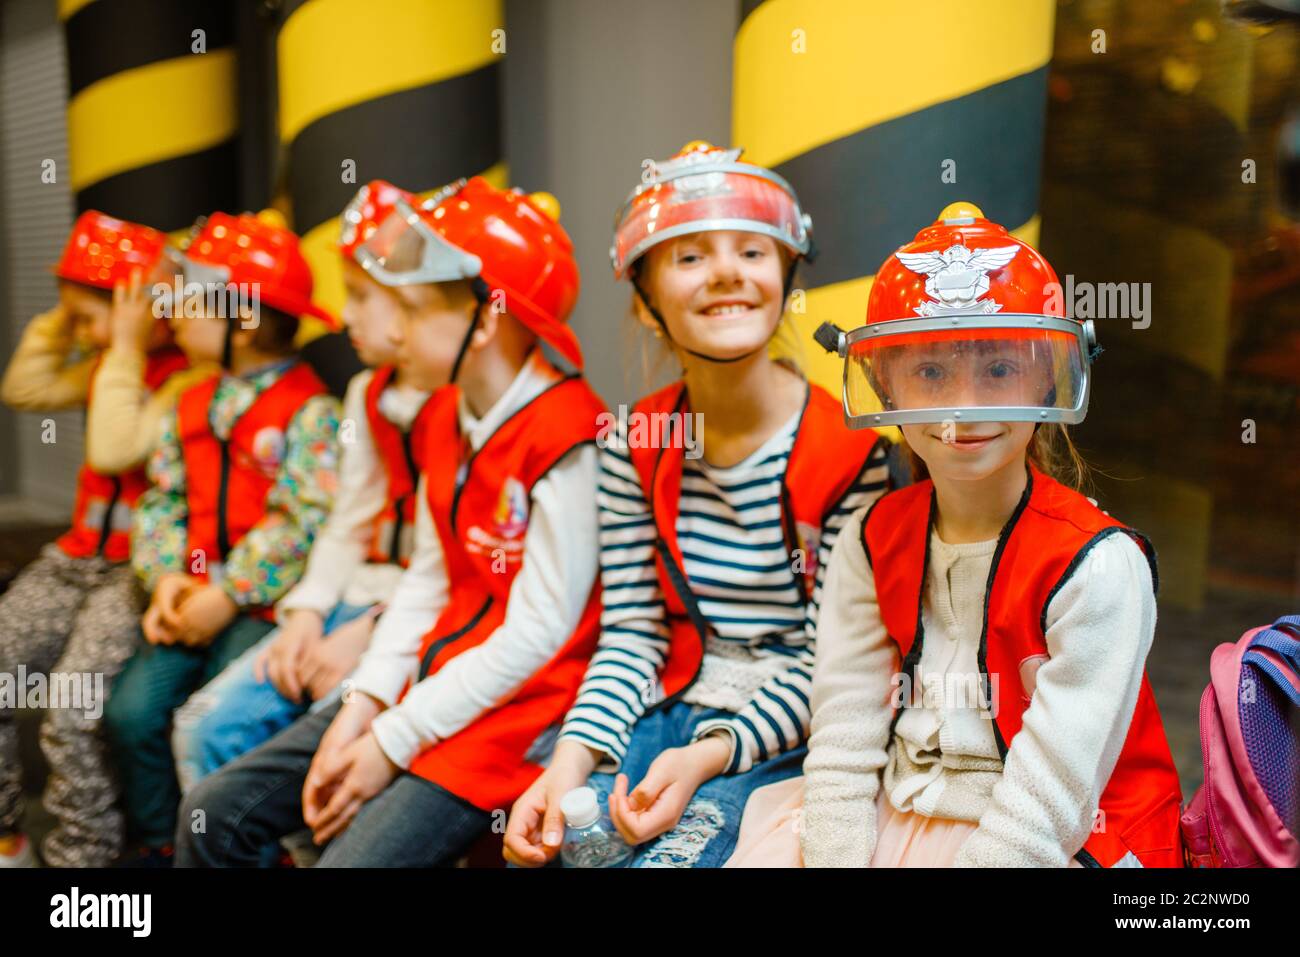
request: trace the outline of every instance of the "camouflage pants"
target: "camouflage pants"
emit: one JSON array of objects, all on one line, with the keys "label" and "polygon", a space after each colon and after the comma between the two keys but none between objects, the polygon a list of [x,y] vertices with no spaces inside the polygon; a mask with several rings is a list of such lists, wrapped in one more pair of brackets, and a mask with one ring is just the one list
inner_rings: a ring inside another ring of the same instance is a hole
[{"label": "camouflage pants", "polygon": [[122,852],[123,817],[117,806],[118,788],[101,726],[108,686],[138,645],[142,596],[128,564],[111,564],[98,557],[72,559],[51,543],[0,598],[0,681],[9,684],[10,696],[0,693],[0,834],[16,830],[21,812],[22,780],[19,762],[15,703],[43,710],[39,742],[50,769],[43,805],[56,820],[56,827],[42,842],[42,857],[51,866],[106,866]]}]

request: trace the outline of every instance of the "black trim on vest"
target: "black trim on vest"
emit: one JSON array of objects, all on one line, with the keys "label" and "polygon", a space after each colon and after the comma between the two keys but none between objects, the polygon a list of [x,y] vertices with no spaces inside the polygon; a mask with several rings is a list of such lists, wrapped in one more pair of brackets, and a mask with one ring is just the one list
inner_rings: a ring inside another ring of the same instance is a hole
[{"label": "black trim on vest", "polygon": [[218,440],[220,452],[220,472],[217,505],[216,526],[218,559],[224,562],[231,548],[227,523],[227,510],[229,475],[231,464],[229,446],[229,439]]},{"label": "black trim on vest", "polygon": [[701,640],[701,659],[693,676],[681,689],[645,710],[647,714],[668,707],[677,701],[696,683],[702,669],[703,656],[711,628],[700,609],[698,603],[682,569],[677,565],[665,541],[661,536],[656,540],[656,547],[668,576]]},{"label": "black trim on vest", "polygon": [[121,495],[122,485],[120,476],[115,475],[110,477],[113,486],[113,490],[106,503],[106,508],[100,531],[99,541],[96,550],[96,555],[103,555],[112,533],[113,514]]},{"label": "black trim on vest", "polygon": [[[987,649],[989,609],[995,578],[1005,546],[1019,520],[1029,503],[1033,490],[1033,472],[1026,468],[1027,478],[1025,489],[1020,500],[1001,533],[992,560],[986,587],[984,602],[982,627],[977,657],[984,689],[991,703],[992,686],[987,667]],[[1001,758],[1004,762],[1009,748],[1003,738],[997,722],[993,720],[991,724]],[[928,543],[929,537],[927,532],[927,564],[928,562]],[[920,617],[918,608],[918,623]]]},{"label": "black trim on vest", "polygon": [[1125,533],[1136,539],[1142,547],[1152,574],[1153,594],[1158,594],[1158,576],[1154,548],[1147,537],[1135,529],[1124,526],[1111,526],[1100,531],[1085,543],[1069,564],[1059,579],[1049,591],[1040,614],[1040,628],[1046,635],[1048,609],[1055,596],[1067,583],[1095,545],[1117,533]]},{"label": "black trim on vest", "polygon": [[580,373],[574,373],[565,376],[543,390],[501,422],[479,449],[473,451],[464,464],[464,474],[454,490],[450,517],[450,524],[453,532],[459,532],[456,523],[459,503],[462,491],[468,483],[473,464],[483,450],[488,448],[509,422],[529,408],[543,396],[555,389],[571,381],[582,378]]},{"label": "black trim on vest", "polygon": [[1074,857],[1086,868],[1101,868],[1102,866],[1098,860],[1089,852],[1081,848]]},{"label": "black trim on vest", "polygon": [[400,432],[400,438],[408,469],[408,477],[412,487],[410,492],[397,498],[394,503],[395,516],[389,554],[390,564],[400,564],[400,548],[401,534],[405,523],[404,512],[407,501],[417,494],[419,473],[415,460],[412,445],[415,419],[412,419],[410,428]]},{"label": "black trim on vest", "polygon": [[418,675],[418,680],[423,680],[428,674],[434,658],[442,648],[471,632],[480,622],[494,602],[494,596],[489,595],[484,604],[464,626],[449,634],[432,642],[425,652],[421,659]]}]

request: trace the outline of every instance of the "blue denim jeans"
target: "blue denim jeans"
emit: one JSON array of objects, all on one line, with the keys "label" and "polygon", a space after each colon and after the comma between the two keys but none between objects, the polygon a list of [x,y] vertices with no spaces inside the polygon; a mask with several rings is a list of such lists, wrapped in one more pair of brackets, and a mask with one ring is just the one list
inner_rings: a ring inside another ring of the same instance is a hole
[{"label": "blue denim jeans", "polygon": [[[279,635],[277,628],[241,655],[211,681],[192,695],[173,717],[172,748],[181,789],[186,792],[200,779],[271,738],[302,715],[325,706],[339,696],[339,687],[320,700],[306,704],[292,701],[280,694],[268,680],[259,681],[253,672],[257,656]],[[331,610],[323,622],[325,634],[365,613],[370,606],[339,603]]]},{"label": "blue denim jeans", "polygon": [[[732,775],[720,774],[699,786],[675,828],[636,849],[631,867],[719,867],[731,856],[737,842],[742,814],[750,794],[757,788],[799,775],[807,749],[803,745],[754,766],[747,772]],[[728,716],[728,712],[678,702],[646,714],[636,723],[620,771],[628,776],[629,792],[636,787],[656,757],[667,749],[689,745],[695,727],[706,720]],[[613,789],[616,774],[596,773],[587,782],[597,793],[603,811],[608,811],[608,798]]]}]

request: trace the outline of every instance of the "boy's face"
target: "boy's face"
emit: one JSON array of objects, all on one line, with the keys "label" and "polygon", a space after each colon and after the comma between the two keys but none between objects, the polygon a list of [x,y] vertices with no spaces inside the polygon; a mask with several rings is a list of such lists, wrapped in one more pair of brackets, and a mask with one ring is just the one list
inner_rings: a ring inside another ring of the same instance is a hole
[{"label": "boy's face", "polygon": [[79,347],[87,351],[107,349],[111,341],[111,293],[65,280],[59,283],[60,304],[68,316],[73,335]]},{"label": "boy's face", "polygon": [[402,301],[394,291],[376,282],[359,266],[351,260],[344,260],[343,275],[347,296],[342,313],[342,318],[354,350],[365,365],[372,367],[398,363],[399,354],[394,338],[399,336],[403,313]]},{"label": "boy's face", "polygon": [[401,304],[401,319],[390,335],[398,354],[398,365],[416,387],[432,391],[448,383],[458,353],[479,305],[466,282],[395,287],[394,291]]}]

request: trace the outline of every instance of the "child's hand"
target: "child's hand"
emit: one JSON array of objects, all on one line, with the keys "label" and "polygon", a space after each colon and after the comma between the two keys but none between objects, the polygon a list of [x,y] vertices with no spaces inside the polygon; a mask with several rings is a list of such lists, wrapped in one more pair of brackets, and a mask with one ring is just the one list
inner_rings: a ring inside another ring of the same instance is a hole
[{"label": "child's hand", "polygon": [[339,752],[337,758],[318,770],[313,762],[312,772],[316,772],[326,782],[324,788],[317,788],[317,796],[329,795],[329,799],[323,808],[314,802],[310,807],[304,802],[304,821],[313,830],[313,842],[321,846],[347,828],[364,803],[382,792],[400,772],[400,768],[387,758],[372,733],[366,733]]},{"label": "child's hand", "polygon": [[323,632],[323,620],[317,612],[307,609],[296,609],[289,612],[286,621],[269,647],[260,652],[254,663],[254,676],[259,682],[269,680],[273,687],[285,698],[296,703],[301,703],[303,686],[299,679],[299,669],[302,658],[310,644],[321,639]]},{"label": "child's hand", "polygon": [[193,590],[182,600],[179,610],[180,625],[175,631],[176,641],[191,647],[204,647],[238,615],[238,607],[219,585],[206,584]]},{"label": "child's hand", "polygon": [[539,867],[554,859],[561,849],[565,824],[559,802],[568,791],[583,786],[598,762],[595,752],[575,741],[559,741],[550,765],[516,801],[512,808],[504,836],[503,855],[507,861],[521,867]]},{"label": "child's hand", "polygon": [[629,845],[636,846],[671,830],[678,822],[691,798],[700,785],[722,771],[729,755],[729,743],[719,735],[710,735],[685,747],[668,749],[659,755],[651,765],[643,779],[629,796],[627,775],[618,774],[609,802],[611,822]]},{"label": "child's hand", "polygon": [[149,606],[142,619],[142,629],[147,640],[152,644],[170,645],[176,642],[181,623],[179,608],[185,599],[204,584],[201,580],[182,573],[171,572],[161,576],[154,589]]},{"label": "child's hand", "polygon": [[341,708],[322,737],[305,779],[302,798],[304,818],[310,820],[309,815],[319,814],[328,801],[336,782],[343,754],[347,747],[369,731],[370,724],[382,709],[380,702],[364,693],[355,693]]},{"label": "child's hand", "polygon": [[368,645],[378,611],[372,610],[336,628],[328,634],[307,643],[298,664],[297,680],[301,688],[305,688],[310,700],[322,700],[355,667]]},{"label": "child's hand", "polygon": [[111,342],[114,347],[142,353],[147,350],[152,333],[159,320],[154,314],[152,289],[153,283],[165,280],[160,262],[146,279],[142,269],[135,269],[127,282],[116,284],[113,290],[112,309],[110,315]]}]

